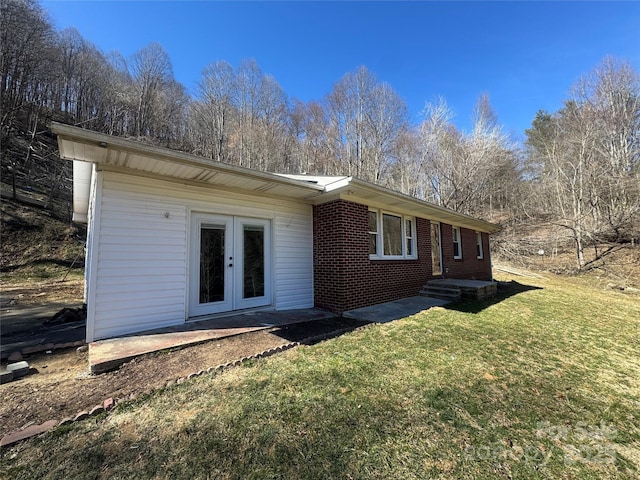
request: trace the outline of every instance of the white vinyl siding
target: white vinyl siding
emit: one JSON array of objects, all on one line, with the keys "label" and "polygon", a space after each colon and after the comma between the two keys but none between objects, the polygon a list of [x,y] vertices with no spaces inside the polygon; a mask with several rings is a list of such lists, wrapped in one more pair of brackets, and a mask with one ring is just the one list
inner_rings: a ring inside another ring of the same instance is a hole
[{"label": "white vinyl siding", "polygon": [[313,258],[312,254],[313,238],[313,228],[312,207],[304,205],[293,204],[297,210],[296,214],[287,215],[285,214],[277,215],[273,222],[274,232],[272,245],[274,254],[272,267],[274,271],[274,307],[278,310],[313,307]]},{"label": "white vinyl siding", "polygon": [[277,309],[307,308],[313,306],[312,239],[312,206],[276,199],[181,185],[176,183],[108,172],[100,172],[102,180],[99,184],[99,228],[92,235],[92,253],[98,257],[95,267],[91,272],[94,288],[88,292],[88,322],[93,326],[87,330],[88,341],[155,328],[184,323],[187,313],[189,226],[191,211],[267,219],[272,221],[273,228],[272,235],[272,305]]}]

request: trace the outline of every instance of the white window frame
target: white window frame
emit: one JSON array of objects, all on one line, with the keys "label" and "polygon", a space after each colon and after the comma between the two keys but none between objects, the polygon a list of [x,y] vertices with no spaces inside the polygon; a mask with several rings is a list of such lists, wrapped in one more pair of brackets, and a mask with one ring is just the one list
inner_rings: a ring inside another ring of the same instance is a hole
[{"label": "white window frame", "polygon": [[457,260],[462,259],[463,257],[462,247],[461,234],[461,229],[460,227],[452,226],[452,238],[454,247],[456,243],[458,246],[458,255],[455,254],[455,246],[454,249],[454,254],[453,258]]},{"label": "white window frame", "polygon": [[[376,253],[374,254],[370,253],[370,256],[377,256],[377,255],[380,250],[380,221],[379,216],[377,211],[372,209],[369,209],[369,213],[375,213],[376,215],[376,230],[375,232],[369,229],[368,230],[369,235],[375,235]],[[369,220],[369,216],[368,215],[367,220],[368,221]]]},{"label": "white window frame", "polygon": [[[417,255],[415,248],[416,247],[415,236],[416,229],[415,224],[415,219],[411,217],[403,217],[403,226],[402,224],[404,239],[404,248],[404,253],[406,257],[411,258]],[[409,234],[407,236],[406,227],[406,223],[411,222],[411,226]],[[411,255],[407,251],[407,245],[409,242],[411,245]]]},{"label": "white window frame", "polygon": [[[376,253],[368,255],[371,260],[414,260],[418,258],[417,251],[416,217],[409,216],[390,211],[379,209],[369,208],[369,212],[375,212],[377,216],[377,232],[368,232],[376,235]],[[401,218],[401,229],[402,255],[384,255],[384,236],[383,215],[385,214]],[[406,236],[406,220],[411,221],[411,236]],[[407,240],[411,240],[411,247],[413,254],[407,255]]]},{"label": "white window frame", "polygon": [[477,255],[477,259],[481,259],[480,260],[484,258],[483,251],[483,247],[482,232],[477,231],[479,232],[476,232],[476,239]]}]

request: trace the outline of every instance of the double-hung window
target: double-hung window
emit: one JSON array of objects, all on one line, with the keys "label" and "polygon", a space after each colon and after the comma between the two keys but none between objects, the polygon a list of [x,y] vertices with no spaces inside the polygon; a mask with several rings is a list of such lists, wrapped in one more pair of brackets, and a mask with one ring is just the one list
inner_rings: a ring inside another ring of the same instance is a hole
[{"label": "double-hung window", "polygon": [[415,218],[395,213],[371,209],[369,212],[369,253],[371,259],[413,259],[417,258]]},{"label": "double-hung window", "polygon": [[453,249],[454,259],[462,259],[461,235],[460,227],[453,226]]},{"label": "double-hung window", "polygon": [[378,249],[378,240],[379,236],[378,231],[378,215],[376,211],[371,211],[370,209],[369,214],[369,255],[377,255]]},{"label": "double-hung window", "polygon": [[406,218],[406,216],[404,220],[405,232],[405,244],[406,248],[405,253],[407,257],[415,256],[414,240],[415,236],[414,229],[414,220],[411,218]]},{"label": "double-hung window", "polygon": [[483,259],[483,250],[482,233],[480,232],[476,232],[476,241],[477,255],[477,259]]}]

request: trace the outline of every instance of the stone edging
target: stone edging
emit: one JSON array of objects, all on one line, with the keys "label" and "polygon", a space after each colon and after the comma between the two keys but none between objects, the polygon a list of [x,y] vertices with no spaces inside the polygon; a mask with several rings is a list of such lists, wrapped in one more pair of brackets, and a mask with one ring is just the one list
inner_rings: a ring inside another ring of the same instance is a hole
[{"label": "stone edging", "polygon": [[[121,401],[133,401],[140,395],[151,393],[155,390],[152,389],[132,395],[126,398],[116,400],[112,398],[105,399],[102,403],[91,408],[80,412],[73,417],[66,417],[60,421],[50,420],[38,425],[31,425],[21,430],[4,435],[0,440],[0,448],[10,446],[18,442],[52,430],[60,426],[67,425],[110,411]],[[213,367],[208,368],[173,381],[167,382],[164,388],[183,383],[196,377],[206,374],[217,375],[231,368],[239,366],[248,361],[268,357],[304,344],[311,344],[352,331],[363,329],[369,324],[354,328],[345,328],[307,338],[299,342],[293,342],[263,351],[263,352]],[[83,341],[79,345],[74,344],[79,342],[69,342],[75,345],[64,344],[62,348],[85,345]],[[51,349],[47,348],[39,351],[43,351]]]}]

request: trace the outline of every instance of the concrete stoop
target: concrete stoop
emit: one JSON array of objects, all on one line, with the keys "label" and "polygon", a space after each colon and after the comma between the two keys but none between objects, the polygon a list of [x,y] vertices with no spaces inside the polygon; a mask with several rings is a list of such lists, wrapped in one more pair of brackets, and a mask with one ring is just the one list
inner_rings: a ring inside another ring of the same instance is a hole
[{"label": "concrete stoop", "polygon": [[441,286],[431,286],[427,283],[419,293],[423,296],[451,301],[459,301],[462,297],[462,293],[461,289],[455,287]]},{"label": "concrete stoop", "polygon": [[480,300],[496,296],[497,290],[498,282],[488,281],[457,279],[437,279],[428,282],[421,292],[421,294],[437,298],[445,298],[454,301],[462,299]]}]

